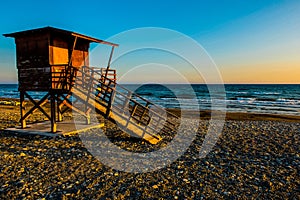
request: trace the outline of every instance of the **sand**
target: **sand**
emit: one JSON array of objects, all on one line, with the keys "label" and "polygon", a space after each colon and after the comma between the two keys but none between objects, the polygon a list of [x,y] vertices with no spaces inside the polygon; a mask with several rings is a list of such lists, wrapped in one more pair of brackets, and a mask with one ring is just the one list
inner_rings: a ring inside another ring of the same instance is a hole
[{"label": "sand", "polygon": [[[208,126],[209,112],[203,112],[196,138],[183,156],[163,169],[153,172],[136,174],[118,171],[104,165],[87,150],[78,135],[67,137],[60,136],[52,137],[14,134],[6,132],[2,129],[18,124],[19,113],[18,107],[10,106],[1,106],[0,130],[0,199],[84,199],[122,199],[126,198],[137,199],[188,199],[192,198],[199,199],[219,198],[234,199],[252,198],[281,199],[300,199],[300,193],[299,189],[300,181],[299,175],[300,155],[299,147],[300,119],[295,116],[282,116],[236,113],[229,113],[221,136],[212,151],[204,158],[199,158],[198,154]],[[131,138],[118,129],[114,124],[109,121],[102,119],[105,123],[105,132],[112,142],[124,149],[132,151],[149,151],[159,148],[141,140]],[[30,122],[40,121],[44,120],[44,116],[38,112],[30,118]],[[97,134],[97,130],[92,130],[84,134]],[[176,115],[179,111],[173,111]]]}]

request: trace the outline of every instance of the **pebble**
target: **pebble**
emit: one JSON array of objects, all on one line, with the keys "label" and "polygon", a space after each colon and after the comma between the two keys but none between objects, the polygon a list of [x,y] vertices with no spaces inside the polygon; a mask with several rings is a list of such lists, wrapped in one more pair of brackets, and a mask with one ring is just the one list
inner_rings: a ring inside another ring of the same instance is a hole
[{"label": "pebble", "polygon": [[[300,164],[299,145],[300,124],[295,122],[286,123],[275,121],[226,121],[222,134],[212,151],[203,160],[197,157],[208,126],[208,121],[202,120],[200,124],[199,130],[195,140],[185,154],[173,163],[160,170],[148,173],[134,174],[114,170],[104,165],[89,153],[78,136],[50,138],[42,136],[24,136],[8,134],[4,131],[0,131],[0,199],[119,199],[204,199],[208,198],[221,199],[246,199],[250,198],[269,199],[287,199],[291,197],[297,199],[299,182],[298,168]],[[136,152],[146,152],[156,150],[168,144],[172,136],[161,144],[156,146],[143,141],[129,139],[127,135],[117,129],[111,122],[106,121],[106,135],[117,145],[126,150]],[[83,134],[97,134],[92,131]],[[124,140],[113,140],[118,137]]]}]

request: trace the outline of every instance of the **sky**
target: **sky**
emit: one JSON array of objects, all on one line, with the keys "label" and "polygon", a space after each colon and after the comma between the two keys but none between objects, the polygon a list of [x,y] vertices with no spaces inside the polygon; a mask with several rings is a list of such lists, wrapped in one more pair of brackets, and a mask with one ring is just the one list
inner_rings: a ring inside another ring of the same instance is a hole
[{"label": "sky", "polygon": [[[15,45],[13,39],[3,37],[1,34],[48,26],[52,26],[81,33],[101,39],[114,38],[115,35],[128,30],[144,27],[159,27],[174,30],[187,36],[199,43],[204,49],[216,65],[225,84],[226,83],[294,83],[300,84],[300,0],[263,0],[251,0],[245,1],[239,0],[185,1],[153,0],[137,1],[133,0],[123,1],[58,1],[54,0],[50,1],[23,1],[16,1],[6,1],[1,3],[0,22],[0,83],[17,83],[17,77],[15,51]],[[135,56],[129,56],[124,64],[130,59],[134,60]],[[186,66],[182,63],[181,67],[183,71]],[[193,82],[203,82],[194,78]],[[167,80],[174,81],[170,76]],[[147,77],[141,74],[140,78]],[[188,76],[193,76],[192,71]],[[137,37],[136,44],[139,41]]]}]

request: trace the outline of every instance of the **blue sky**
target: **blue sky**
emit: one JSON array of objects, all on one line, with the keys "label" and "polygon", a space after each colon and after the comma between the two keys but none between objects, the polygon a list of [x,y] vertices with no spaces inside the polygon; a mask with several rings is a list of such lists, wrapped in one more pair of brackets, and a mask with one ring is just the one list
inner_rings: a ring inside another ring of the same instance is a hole
[{"label": "blue sky", "polygon": [[[234,0],[222,1],[155,1],[150,1],[18,1],[7,1],[1,3],[0,22],[0,34],[35,28],[49,26],[66,29],[96,37],[105,39],[125,30],[142,27],[162,27],[172,29],[187,35],[199,42],[211,56],[219,68],[226,83],[300,83],[300,1],[294,0],[287,1],[267,0],[257,0],[241,1]],[[0,82],[16,82],[15,51],[13,39],[6,38],[1,35],[0,40]]]}]

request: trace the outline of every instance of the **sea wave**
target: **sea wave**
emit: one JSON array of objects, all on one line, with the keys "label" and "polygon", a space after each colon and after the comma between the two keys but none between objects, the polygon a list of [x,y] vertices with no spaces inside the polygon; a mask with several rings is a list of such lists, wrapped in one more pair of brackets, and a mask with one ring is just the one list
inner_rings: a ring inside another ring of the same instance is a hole
[{"label": "sea wave", "polygon": [[[215,96],[211,97],[210,94],[205,85],[192,85],[194,90],[193,94],[189,94],[188,89],[190,86],[185,87],[184,85],[176,86],[170,86],[173,91],[167,89],[160,86],[151,85],[151,86],[140,87],[137,91],[139,95],[148,100],[163,107],[170,108],[193,109],[198,109],[199,105],[201,109],[209,109],[213,106],[214,109],[222,109],[222,105],[226,104],[227,111],[242,112],[275,113],[286,114],[300,115],[300,85],[225,85],[226,91],[226,98],[224,102],[221,97],[223,97],[220,93],[220,100]],[[13,98],[19,98],[18,85],[0,85],[0,97]],[[45,94],[44,92],[29,92],[34,99],[41,99]],[[121,99],[125,97],[120,96]],[[135,86],[129,86],[133,88]],[[212,105],[212,99],[214,100]]]}]

